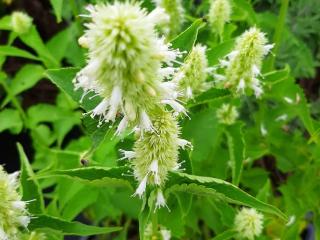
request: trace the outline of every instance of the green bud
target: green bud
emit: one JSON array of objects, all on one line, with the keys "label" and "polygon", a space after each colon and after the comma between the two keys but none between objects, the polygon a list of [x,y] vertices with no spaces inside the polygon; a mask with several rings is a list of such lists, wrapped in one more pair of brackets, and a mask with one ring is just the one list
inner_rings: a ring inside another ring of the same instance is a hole
[{"label": "green bud", "polygon": [[21,12],[13,12],[11,18],[11,23],[13,31],[17,33],[18,34],[23,34],[28,32],[32,25],[32,19],[30,16],[25,13]]}]

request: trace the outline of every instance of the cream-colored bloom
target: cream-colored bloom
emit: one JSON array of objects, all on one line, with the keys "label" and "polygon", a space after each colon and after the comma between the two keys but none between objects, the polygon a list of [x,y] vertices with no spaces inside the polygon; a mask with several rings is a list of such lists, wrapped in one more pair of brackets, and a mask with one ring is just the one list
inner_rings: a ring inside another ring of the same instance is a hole
[{"label": "cream-colored bloom", "polygon": [[208,63],[205,52],[206,52],[206,47],[199,44],[196,44],[192,49],[190,53],[187,57],[184,64],[181,67],[176,73],[173,81],[177,82],[179,89],[183,94],[185,98],[189,99],[194,97],[194,95],[198,94],[207,89],[208,89],[209,85],[206,81],[208,74],[209,69],[208,67]]},{"label": "cream-colored bloom", "polygon": [[88,49],[88,56],[87,65],[79,72],[74,80],[75,88],[84,90],[84,96],[92,91],[103,99],[91,112],[92,117],[98,116],[101,124],[109,121],[114,122],[120,114],[123,118],[118,127],[117,134],[121,134],[128,125],[136,126],[141,130],[149,131],[153,129],[150,115],[160,104],[168,104],[164,101],[176,104],[175,99],[177,95],[175,85],[164,81],[174,71],[173,62],[181,55],[179,51],[171,49],[169,44],[156,33],[156,25],[163,22],[163,10],[157,9],[150,13],[140,8],[139,4],[126,2],[116,2],[112,4],[89,6],[88,9],[90,22],[85,25],[87,29],[84,34],[79,40],[80,45]]},{"label": "cream-colored bloom", "polygon": [[18,34],[23,34],[27,32],[28,32],[32,25],[32,18],[28,15],[26,13],[20,12],[16,11],[18,12],[13,12],[11,16],[11,22],[12,30]]},{"label": "cream-colored bloom", "polygon": [[0,164],[0,194],[1,198],[0,203],[0,240],[19,240],[20,232],[19,228],[27,228],[30,221],[30,217],[26,208],[26,202],[22,201],[20,195],[17,191],[19,185],[17,177],[18,177],[18,173],[7,174],[4,170]]},{"label": "cream-colored bloom", "polygon": [[216,81],[219,83],[223,83],[226,88],[230,88],[232,90],[237,94],[244,94],[249,92],[253,92],[256,97],[260,97],[263,92],[262,85],[259,79],[261,76],[260,70],[261,68],[263,58],[269,53],[273,46],[272,44],[267,44],[267,40],[264,33],[263,33],[258,29],[252,26],[252,28],[243,33],[236,41],[236,45],[233,51],[226,56],[226,58],[220,61],[220,66],[225,69],[225,74],[223,78],[220,75],[216,76]]},{"label": "cream-colored bloom", "polygon": [[209,22],[211,26],[211,30],[216,33],[220,35],[223,33],[225,24],[230,21],[231,11],[231,4],[229,0],[212,0],[211,3],[208,16],[209,18]]},{"label": "cream-colored bloom", "polygon": [[237,231],[240,238],[252,240],[256,237],[260,236],[262,232],[263,228],[263,215],[252,208],[242,208],[237,214],[235,218],[234,225],[236,231]]}]

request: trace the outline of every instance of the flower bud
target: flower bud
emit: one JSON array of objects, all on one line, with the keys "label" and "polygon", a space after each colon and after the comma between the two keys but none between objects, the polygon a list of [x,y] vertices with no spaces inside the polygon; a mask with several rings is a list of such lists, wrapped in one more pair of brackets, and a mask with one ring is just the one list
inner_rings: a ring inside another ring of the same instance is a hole
[{"label": "flower bud", "polygon": [[213,31],[221,36],[224,30],[224,25],[228,22],[230,21],[231,11],[231,5],[229,0],[213,0],[211,4],[209,11],[209,14],[208,19]]},{"label": "flower bud", "polygon": [[174,81],[178,82],[179,90],[184,93],[184,97],[188,99],[193,98],[194,94],[198,94],[207,89],[208,84],[206,84],[206,81],[208,73],[208,63],[205,52],[206,51],[206,47],[199,44],[192,48],[192,50],[188,56],[185,62],[176,74],[174,78]]},{"label": "flower bud", "polygon": [[221,80],[225,87],[229,88],[238,94],[243,94],[248,91],[252,91],[256,97],[260,97],[263,92],[260,80],[259,80],[262,61],[264,57],[270,50],[273,45],[267,45],[267,40],[264,33],[254,27],[245,32],[239,37],[237,38],[236,43],[235,49],[231,53],[227,55],[225,60],[221,60],[221,66],[226,68],[225,73],[225,78]]},{"label": "flower bud", "polygon": [[17,191],[18,185],[17,174],[7,174],[4,170],[0,164],[0,194],[1,198],[0,205],[0,239],[19,240],[19,228],[22,227],[27,228],[30,221],[30,217],[27,211],[25,202],[21,201],[21,197]]},{"label": "flower bud", "polygon": [[[181,0],[155,0],[156,5],[159,7],[163,8],[169,17],[169,20],[167,26],[162,28],[163,31],[165,35],[166,35],[171,39],[177,35],[181,30],[181,28],[185,20],[184,11],[185,13]],[[162,26],[164,25],[163,23]]]},{"label": "flower bud", "polygon": [[11,23],[13,31],[17,33],[18,34],[23,34],[28,32],[32,25],[32,18],[25,13],[21,12],[13,12],[11,18]]},{"label": "flower bud", "polygon": [[247,208],[242,208],[238,213],[235,218],[234,226],[236,231],[238,232],[239,238],[252,240],[260,235],[261,235],[263,228],[263,215],[252,208],[251,209]]},{"label": "flower bud", "polygon": [[223,124],[230,125],[234,124],[239,115],[238,111],[237,111],[236,107],[229,104],[224,104],[217,110],[216,114],[217,114],[218,121]]},{"label": "flower bud", "polygon": [[[159,37],[156,31],[156,25],[163,22],[163,18],[156,18],[164,12],[156,9],[149,14],[136,3],[124,2],[116,2],[113,4],[101,4],[87,7],[90,22],[86,24],[87,29],[84,35],[79,39],[79,43],[88,49],[88,56],[87,65],[79,72],[74,80],[75,89],[83,88],[84,92],[83,97],[91,91],[100,96],[103,100],[90,112],[92,117],[99,116],[99,126],[104,122],[115,121],[118,116],[123,116],[123,120],[117,130],[118,135],[129,125],[132,127],[137,126],[142,130],[152,130],[152,122],[149,120],[151,112],[160,105],[162,100],[167,100],[176,101],[173,97],[169,99],[166,96],[176,96],[174,88],[164,89],[166,75],[161,72],[164,64],[172,66],[175,59],[181,55],[179,51],[170,49],[170,44],[166,43],[164,39]],[[161,58],[156,58],[153,56],[161,56]]]}]

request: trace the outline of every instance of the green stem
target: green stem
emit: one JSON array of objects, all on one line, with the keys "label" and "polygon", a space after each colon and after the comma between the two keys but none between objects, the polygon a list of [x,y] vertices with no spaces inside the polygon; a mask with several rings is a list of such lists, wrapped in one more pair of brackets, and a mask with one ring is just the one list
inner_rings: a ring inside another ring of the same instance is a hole
[{"label": "green stem", "polygon": [[158,233],[158,218],[157,211],[156,211],[152,213],[152,236],[153,234],[152,239],[157,239]]},{"label": "green stem", "polygon": [[281,0],[281,5],[279,14],[277,22],[273,39],[275,46],[273,50],[273,54],[269,59],[266,66],[267,66],[266,69],[267,71],[271,71],[274,67],[276,56],[279,50],[280,45],[285,24],[287,12],[288,10],[289,0]]}]

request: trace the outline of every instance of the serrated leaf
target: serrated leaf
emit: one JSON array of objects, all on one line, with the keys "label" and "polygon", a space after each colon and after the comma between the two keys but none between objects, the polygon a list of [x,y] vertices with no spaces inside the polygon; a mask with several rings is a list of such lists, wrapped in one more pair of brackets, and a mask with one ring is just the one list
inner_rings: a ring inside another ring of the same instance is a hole
[{"label": "serrated leaf", "polygon": [[24,50],[22,50],[18,48],[10,46],[0,46],[0,56],[4,56],[19,57],[25,58],[33,60],[40,60],[39,58],[28,52]]},{"label": "serrated leaf", "polygon": [[68,170],[55,170],[43,173],[37,175],[38,179],[39,178],[64,177],[77,179],[87,183],[90,183],[98,185],[108,185],[112,184],[116,185],[125,185],[131,187],[135,185],[135,181],[134,181],[133,177],[128,176],[128,172],[130,171],[130,167],[117,167],[113,168],[97,167],[86,167],[84,168],[80,168]]},{"label": "serrated leaf", "polygon": [[199,29],[203,27],[205,24],[203,20],[204,19],[197,19],[192,23],[190,27],[188,27],[185,31],[180,34],[174,39],[171,41],[172,45],[173,48],[178,49],[182,51],[186,51],[189,52],[193,46],[197,38],[198,33]]},{"label": "serrated leaf", "polygon": [[119,231],[123,228],[119,227],[100,227],[87,225],[79,222],[71,222],[58,218],[52,216],[44,215],[36,215],[32,220],[28,227],[28,229],[32,231],[38,229],[47,228],[61,232],[65,235],[88,236],[93,235],[104,234]]},{"label": "serrated leaf", "polygon": [[208,103],[215,100],[230,96],[231,94],[229,90],[225,89],[212,88],[205,92],[204,92],[198,96],[192,101],[191,100],[188,104],[188,107],[191,107],[199,105]]},{"label": "serrated leaf", "polygon": [[35,178],[35,176],[31,166],[22,146],[18,142],[17,146],[19,154],[21,166],[20,180],[22,195],[22,199],[25,201],[30,201],[28,204],[28,209],[31,214],[42,214],[44,211],[44,203],[42,193],[38,182]]},{"label": "serrated leaf", "polygon": [[227,141],[229,150],[229,154],[231,162],[232,172],[232,183],[237,186],[239,185],[241,175],[243,166],[243,162],[245,158],[245,147],[242,129],[243,124],[240,122],[238,122],[230,126],[227,126],[225,130],[227,137]]},{"label": "serrated leaf", "polygon": [[[60,69],[57,69],[47,70],[46,74],[50,80],[54,83],[62,90],[71,97],[74,101],[79,102],[80,102],[83,93],[82,89],[75,91],[74,88],[72,81],[75,78],[76,74],[79,70],[78,68],[64,68]],[[88,99],[93,95],[88,94],[87,96],[83,98],[83,100],[80,104],[86,111],[90,111],[92,109],[101,101],[100,97],[92,98],[94,99]]]},{"label": "serrated leaf", "polygon": [[[172,187],[177,188],[177,185],[183,185],[187,186],[192,184],[193,188],[196,189],[196,185],[200,186],[199,190],[199,194],[209,195],[210,196],[214,195],[222,197],[226,200],[232,203],[236,204],[243,205],[254,208],[260,211],[276,215],[286,221],[287,221],[287,216],[277,208],[271,205],[265,203],[255,198],[234,185],[228,182],[224,181],[220,179],[191,175],[183,173],[175,172],[169,172],[169,179],[166,185],[167,188]],[[203,189],[204,186],[206,190],[200,190]]]}]

